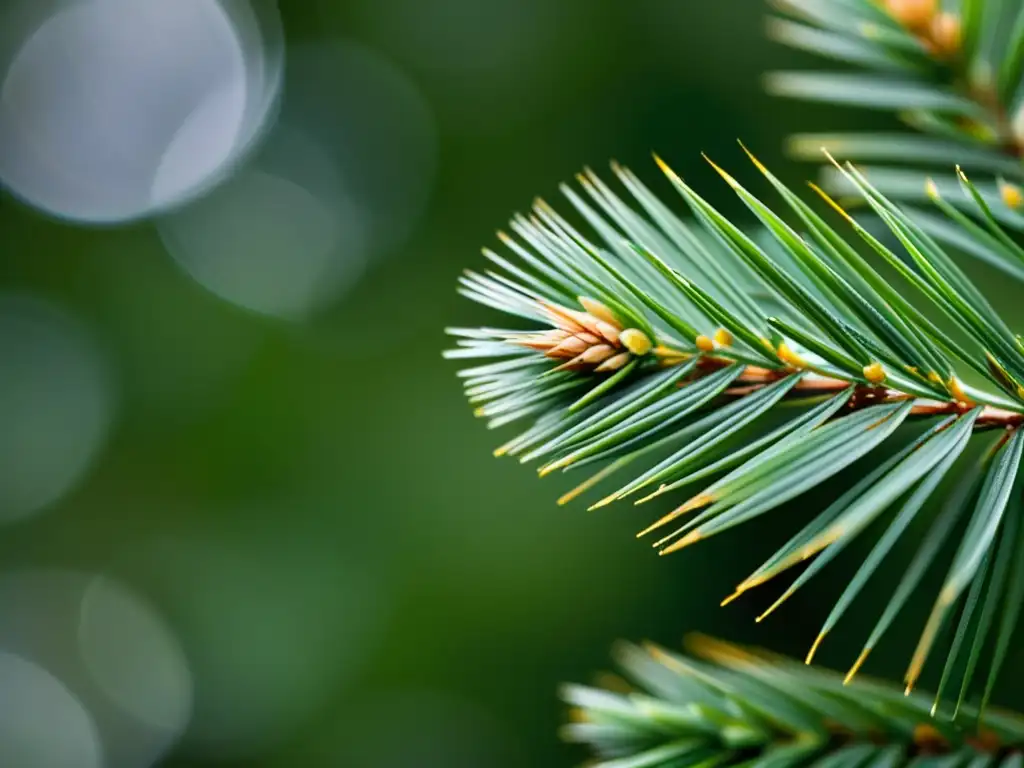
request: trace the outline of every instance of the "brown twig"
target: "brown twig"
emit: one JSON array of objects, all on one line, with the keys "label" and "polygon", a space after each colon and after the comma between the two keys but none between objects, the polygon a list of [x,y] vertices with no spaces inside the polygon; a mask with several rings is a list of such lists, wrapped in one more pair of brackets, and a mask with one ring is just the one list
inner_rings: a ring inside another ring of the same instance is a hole
[{"label": "brown twig", "polygon": [[[914,400],[910,415],[918,417],[961,415],[969,412],[978,405],[962,400],[931,400],[882,386],[872,386],[818,374],[808,374],[794,385],[787,396],[802,397],[842,392],[853,384],[854,388],[846,405],[848,411],[881,404]],[[723,392],[727,396],[740,397],[755,393],[766,386],[799,371],[790,367],[770,368],[748,365],[731,386]],[[975,423],[975,430],[997,428],[1014,429],[1024,423],[1024,414],[985,404]],[[736,362],[725,357],[709,355],[702,355],[692,375],[679,384],[682,386]]]}]

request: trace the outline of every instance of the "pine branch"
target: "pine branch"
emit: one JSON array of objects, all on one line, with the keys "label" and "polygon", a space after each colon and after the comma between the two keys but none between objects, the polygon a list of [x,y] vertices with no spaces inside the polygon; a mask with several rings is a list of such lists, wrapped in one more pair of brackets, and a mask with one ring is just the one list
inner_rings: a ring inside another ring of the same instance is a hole
[{"label": "pine branch", "polygon": [[[906,124],[920,133],[862,133],[804,134],[792,137],[789,150],[798,158],[819,160],[822,147],[840,159],[882,164],[861,168],[877,189],[893,199],[958,206],[969,215],[984,219],[991,215],[1012,231],[1024,231],[1024,5],[1004,0],[960,0],[943,10],[938,0],[772,0],[781,16],[769,20],[768,33],[782,43],[855,67],[853,71],[772,73],[766,79],[769,90],[781,96],[897,112]],[[984,236],[965,238],[940,217],[913,207],[905,210],[929,234],[1024,280],[1024,270]],[[992,180],[977,184],[977,199],[958,195],[958,178],[945,171],[954,161]],[[857,191],[841,173],[825,172],[824,185],[831,193],[846,194]]]},{"label": "pine branch", "polygon": [[932,721],[929,697],[909,695],[881,683],[860,681],[847,687],[836,673],[808,668],[785,658],[752,651],[698,636],[689,642],[698,659],[679,655],[652,645],[642,647],[622,643],[616,650],[616,660],[630,680],[606,675],[607,688],[565,686],[562,697],[572,706],[569,723],[562,731],[567,740],[587,745],[595,755],[594,768],[678,768],[739,765],[778,768],[809,765],[844,767],[896,768],[925,765],[1018,768],[1024,763],[1024,718],[1009,713],[988,711],[984,728],[979,728],[980,712],[962,707],[955,722]]},{"label": "pine branch", "polygon": [[[859,462],[863,467],[886,441],[903,445],[890,459],[879,462],[738,586],[728,601],[815,557],[769,613],[875,522],[888,519],[886,530],[843,594],[822,630],[816,648],[947,478],[956,483],[856,663],[854,673],[875,647],[958,525],[963,533],[905,679],[912,688],[942,632],[960,609],[955,639],[947,657],[940,694],[959,678],[958,704],[978,685],[987,700],[1007,650],[1024,597],[1024,544],[1019,493],[1014,491],[1024,443],[1024,347],[940,245],[850,165],[838,168],[901,244],[898,256],[822,193],[885,272],[880,271],[820,215],[754,160],[802,229],[796,230],[724,171],[719,172],[763,226],[751,237],[731,223],[664,165],[664,169],[703,230],[696,230],[674,214],[627,169],[614,167],[638,211],[590,171],[579,180],[589,201],[567,186],[562,190],[593,231],[588,236],[542,201],[510,225],[515,236],[500,235],[511,255],[483,251],[496,269],[463,276],[460,291],[476,301],[525,321],[526,328],[450,329],[460,342],[448,357],[494,359],[460,372],[476,411],[494,427],[527,418],[532,424],[495,452],[541,463],[540,473],[600,468],[561,499],[562,504],[624,474],[591,508],[628,498],[639,502],[682,495],[676,508],[639,534],[660,531],[654,546],[664,555],[761,516]],[[965,458],[966,447],[976,434],[988,449],[978,461]],[[969,179],[961,177],[965,195],[977,194]],[[951,214],[948,224],[974,235]],[[988,675],[979,670],[984,649]]]}]

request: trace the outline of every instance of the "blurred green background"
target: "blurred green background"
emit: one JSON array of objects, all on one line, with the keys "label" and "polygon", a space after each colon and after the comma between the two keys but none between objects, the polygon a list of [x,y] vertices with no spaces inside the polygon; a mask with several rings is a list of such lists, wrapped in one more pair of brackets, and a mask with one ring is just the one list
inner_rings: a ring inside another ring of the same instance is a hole
[{"label": "blurred green background", "polygon": [[[783,138],[793,131],[886,124],[882,117],[773,100],[761,92],[764,70],[820,64],[765,40],[760,2],[669,0],[281,0],[286,68],[283,114],[296,104],[336,110],[314,125],[330,159],[353,148],[338,173],[363,168],[362,190],[400,211],[402,222],[310,311],[293,320],[252,311],[209,290],[169,252],[167,226],[191,224],[185,213],[100,226],[48,216],[10,194],[0,199],[0,281],[8,302],[28,296],[62,310],[98,351],[97,418],[110,420],[75,479],[33,513],[8,522],[0,537],[0,647],[33,653],[85,703],[107,745],[108,765],[227,766],[480,767],[573,765],[584,756],[557,740],[559,682],[589,680],[617,636],[676,644],[693,629],[802,656],[866,547],[855,546],[762,626],[752,620],[781,590],[774,586],[721,610],[719,602],[820,503],[808,496],[754,524],[662,560],[633,536],[657,511],[622,505],[593,512],[553,503],[569,484],[490,455],[503,438],[473,419],[443,350],[445,325],[487,322],[491,315],[454,293],[459,269],[480,265],[479,247],[495,243],[494,230],[539,194],[554,201],[558,184],[588,164],[601,172],[616,157],[672,199],[649,157],[654,149],[721,208],[743,218],[728,190],[699,158],[702,150],[758,187],[734,140],[741,138],[786,180],[797,184],[815,172],[783,158]],[[78,420],[73,378],[53,396],[72,400],[70,411],[44,405],[25,429],[50,463],[21,467],[23,444],[2,449],[12,474],[59,472],[61,445],[93,427]],[[888,589],[881,577],[820,651],[820,663],[846,667],[857,655]],[[274,210],[240,204],[230,210],[242,229],[215,241],[231,260],[220,277],[248,271],[247,250],[275,237]],[[867,672],[899,680],[933,594],[924,590],[867,666]],[[94,704],[71,668],[63,633],[86,644],[119,708]],[[3,376],[38,362],[31,396],[51,377],[67,376],[68,355],[42,361],[10,331]],[[1024,652],[1013,651],[998,699],[1023,707]],[[979,283],[1013,319],[1015,287],[971,263]],[[290,63],[340,44],[359,56],[312,56],[303,68]],[[891,585],[906,554],[887,569]],[[348,258],[343,229],[337,258]]]}]

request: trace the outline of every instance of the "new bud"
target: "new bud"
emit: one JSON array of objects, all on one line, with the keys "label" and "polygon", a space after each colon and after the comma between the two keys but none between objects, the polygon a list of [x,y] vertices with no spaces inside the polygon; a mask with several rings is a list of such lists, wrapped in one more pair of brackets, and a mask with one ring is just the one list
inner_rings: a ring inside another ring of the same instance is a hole
[{"label": "new bud", "polygon": [[886,0],[885,5],[890,14],[899,22],[906,27],[918,31],[924,31],[932,21],[938,9],[938,0]]}]

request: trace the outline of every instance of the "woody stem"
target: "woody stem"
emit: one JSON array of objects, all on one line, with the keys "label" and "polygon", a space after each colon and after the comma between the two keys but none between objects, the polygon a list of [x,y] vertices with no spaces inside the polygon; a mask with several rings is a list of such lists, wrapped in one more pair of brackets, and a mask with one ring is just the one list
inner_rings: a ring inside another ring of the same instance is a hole
[{"label": "woody stem", "polygon": [[[821,374],[815,373],[807,376],[796,383],[790,391],[790,395],[805,396],[822,395],[841,392],[854,384],[855,388],[847,404],[848,409],[853,410],[871,405],[914,400],[910,416],[923,416],[960,415],[968,412],[977,406],[960,400],[931,400],[890,388],[865,385]],[[755,392],[773,382],[799,371],[792,368],[766,368],[748,364],[725,394],[732,396],[743,396]],[[1014,429],[1024,423],[1024,414],[990,405],[984,405],[975,423],[977,428],[999,428]],[[702,356],[697,367],[697,378],[736,362],[715,356]]]}]

